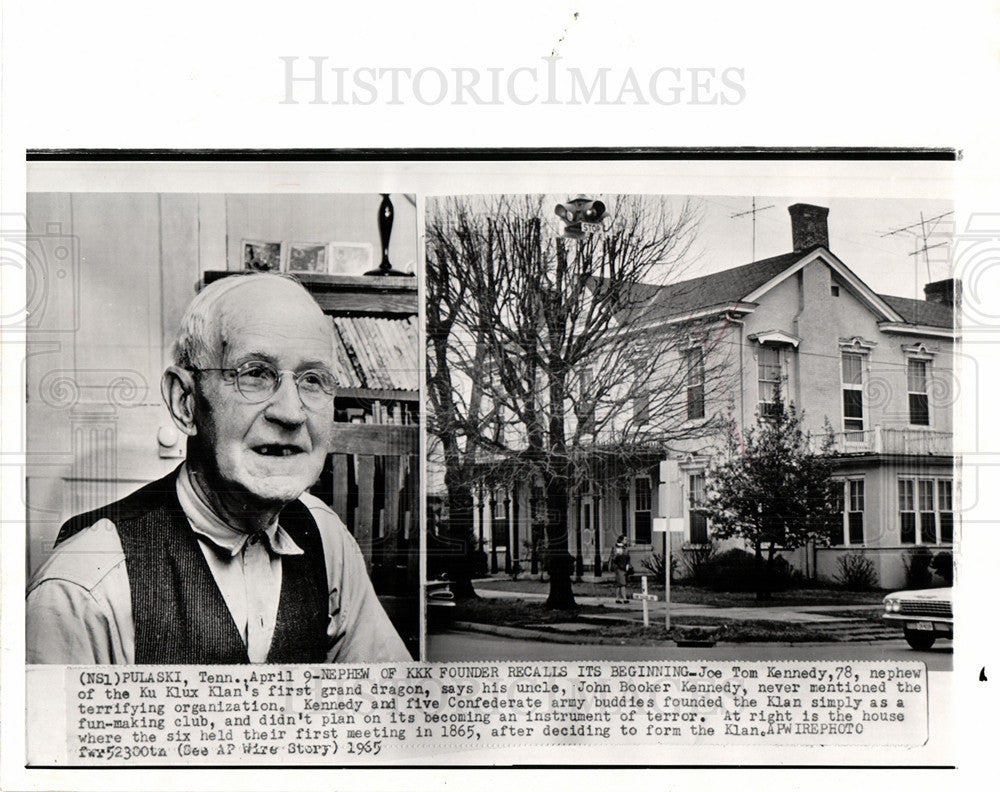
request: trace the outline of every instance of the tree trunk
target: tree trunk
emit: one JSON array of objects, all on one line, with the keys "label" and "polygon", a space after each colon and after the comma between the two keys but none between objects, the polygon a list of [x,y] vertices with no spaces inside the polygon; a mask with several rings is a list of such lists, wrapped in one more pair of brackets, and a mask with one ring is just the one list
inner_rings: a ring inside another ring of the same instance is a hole
[{"label": "tree trunk", "polygon": [[477,550],[473,529],[473,504],[472,493],[469,487],[455,482],[463,477],[459,471],[446,471],[446,488],[448,495],[448,518],[446,532],[451,544],[447,551],[449,555],[448,569],[453,595],[460,600],[478,597],[472,584]]},{"label": "tree trunk", "polygon": [[770,599],[770,592],[768,576],[768,565],[765,564],[760,541],[756,541],[754,546],[755,550],[754,562],[755,566],[756,598],[759,601],[765,601]]},{"label": "tree trunk", "polygon": [[546,604],[546,608],[564,610],[576,609],[576,605],[572,589],[572,576],[574,561],[568,550],[568,532],[567,515],[568,497],[565,477],[555,475],[548,480],[546,490],[548,555],[550,579],[549,595]]}]

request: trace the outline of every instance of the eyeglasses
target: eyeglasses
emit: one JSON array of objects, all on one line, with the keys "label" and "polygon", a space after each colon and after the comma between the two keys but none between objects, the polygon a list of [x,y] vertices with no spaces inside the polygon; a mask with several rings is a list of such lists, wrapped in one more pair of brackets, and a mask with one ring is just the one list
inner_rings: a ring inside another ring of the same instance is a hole
[{"label": "eyeglasses", "polygon": [[256,361],[250,361],[237,368],[193,368],[192,371],[201,372],[218,371],[229,381],[234,381],[237,390],[248,403],[261,403],[268,400],[279,390],[283,376],[288,373],[293,376],[301,402],[305,407],[315,410],[327,408],[332,404],[338,383],[331,372],[320,369],[311,369],[303,372],[281,371],[267,363]]}]

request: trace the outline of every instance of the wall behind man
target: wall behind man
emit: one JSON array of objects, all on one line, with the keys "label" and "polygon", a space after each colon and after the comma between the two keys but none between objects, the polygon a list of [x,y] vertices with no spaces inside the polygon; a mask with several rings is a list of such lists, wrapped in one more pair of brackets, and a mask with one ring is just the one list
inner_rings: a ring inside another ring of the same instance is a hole
[{"label": "wall behind man", "polygon": [[[380,195],[286,195],[34,193],[27,195],[29,267],[27,361],[25,376],[28,464],[23,498],[26,503],[29,574],[45,560],[61,522],[74,514],[101,506],[170,471],[180,460],[160,457],[159,431],[170,432],[172,426],[159,394],[159,381],[183,313],[205,270],[242,269],[242,239],[272,239],[290,242],[362,242],[372,244],[375,265],[382,257],[377,223]],[[411,199],[394,194],[395,219],[390,245],[390,259],[396,268],[413,270],[416,259],[416,211]]]}]

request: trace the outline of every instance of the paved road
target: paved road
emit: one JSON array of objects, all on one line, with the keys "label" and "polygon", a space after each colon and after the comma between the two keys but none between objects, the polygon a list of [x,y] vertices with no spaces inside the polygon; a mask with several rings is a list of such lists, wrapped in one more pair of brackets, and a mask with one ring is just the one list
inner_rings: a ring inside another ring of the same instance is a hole
[{"label": "paved road", "polygon": [[725,660],[733,659],[752,660],[923,660],[929,671],[952,671],[952,642],[942,642],[928,651],[919,652],[910,649],[902,639],[875,643],[838,643],[794,646],[774,644],[764,645],[725,645],[709,648],[679,648],[675,646],[632,646],[559,644],[456,631],[427,635],[428,660],[432,662],[475,660]]}]

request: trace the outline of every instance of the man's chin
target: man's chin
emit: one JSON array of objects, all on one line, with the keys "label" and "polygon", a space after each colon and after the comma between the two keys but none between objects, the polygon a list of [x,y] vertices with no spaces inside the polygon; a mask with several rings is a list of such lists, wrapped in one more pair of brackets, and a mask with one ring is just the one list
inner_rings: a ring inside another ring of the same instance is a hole
[{"label": "man's chin", "polygon": [[295,500],[310,486],[316,481],[321,470],[305,464],[303,459],[301,464],[286,466],[274,466],[280,469],[259,469],[247,471],[244,488],[261,501],[273,504],[283,504]]}]

